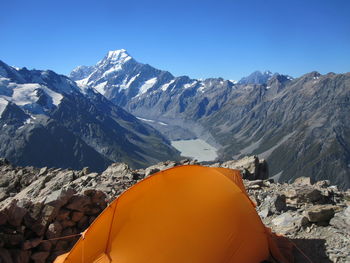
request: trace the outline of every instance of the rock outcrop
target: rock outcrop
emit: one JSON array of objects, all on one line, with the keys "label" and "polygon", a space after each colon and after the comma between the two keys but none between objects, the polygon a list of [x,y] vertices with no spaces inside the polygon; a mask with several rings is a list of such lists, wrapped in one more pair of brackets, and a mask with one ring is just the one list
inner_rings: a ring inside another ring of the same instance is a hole
[{"label": "rock outcrop", "polygon": [[[52,262],[56,256],[69,250],[77,240],[82,232],[87,228],[109,203],[131,186],[144,178],[162,170],[179,165],[197,164],[194,160],[184,160],[180,162],[169,161],[160,163],[144,169],[134,170],[124,163],[115,163],[111,165],[102,173],[91,173],[87,167],[80,171],[49,168],[15,167],[5,160],[0,158],[0,262]],[[244,183],[251,198],[257,205],[257,210],[265,224],[277,232],[285,235],[308,255],[318,262],[347,262],[350,256],[350,210],[349,206],[350,192],[343,192],[332,186],[326,180],[312,184],[309,179],[304,178],[298,179],[294,184],[279,184],[267,179],[267,163],[253,156],[241,160],[214,164],[216,166],[240,169],[245,178]],[[297,262],[305,262],[305,258],[296,251]]]}]

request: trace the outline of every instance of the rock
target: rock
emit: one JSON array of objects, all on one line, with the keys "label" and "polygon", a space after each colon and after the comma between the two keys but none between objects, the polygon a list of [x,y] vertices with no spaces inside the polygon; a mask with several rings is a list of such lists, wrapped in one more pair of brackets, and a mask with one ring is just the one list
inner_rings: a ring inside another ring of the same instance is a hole
[{"label": "rock", "polygon": [[309,221],[310,222],[314,223],[329,222],[330,219],[333,218],[335,212],[334,211],[334,206],[328,205],[316,205],[306,210],[306,216]]},{"label": "rock", "polygon": [[90,171],[89,167],[85,167],[81,170],[81,174],[84,175],[86,175],[90,173]]},{"label": "rock", "polygon": [[315,183],[315,186],[322,188],[326,188],[326,187],[330,186],[330,181],[328,180],[321,180],[323,181],[319,181]]},{"label": "rock", "polygon": [[127,179],[131,180],[132,178],[132,172],[127,164],[123,163],[114,163],[108,167],[102,174],[102,176],[116,178],[123,179]]},{"label": "rock", "polygon": [[36,263],[45,263],[50,253],[48,252],[36,252],[31,255],[31,259]]},{"label": "rock", "polygon": [[279,212],[287,210],[286,209],[286,196],[282,194],[283,195],[278,195],[280,194],[276,195],[274,199],[273,200],[273,206],[275,210]]},{"label": "rock", "polygon": [[27,240],[23,243],[22,249],[23,248],[25,250],[26,250],[37,247],[41,242],[42,240],[42,238],[33,238],[35,239]]},{"label": "rock", "polygon": [[340,212],[336,213],[334,217],[330,220],[330,225],[331,225],[343,231],[350,233],[350,206],[347,207],[347,208]]},{"label": "rock", "polygon": [[[16,263],[41,261],[47,254],[35,254],[39,252],[45,252],[50,254],[44,261],[52,262],[56,256],[65,252],[72,247],[78,236],[60,241],[44,241],[49,239],[83,232],[96,218],[107,205],[111,201],[145,176],[175,166],[180,163],[168,161],[156,164],[145,169],[133,170],[124,164],[113,164],[104,173],[90,173],[86,170],[80,171],[47,168],[39,169],[31,167],[17,168],[10,166],[0,166],[0,192],[12,193],[0,202],[0,249],[0,261],[10,258]],[[231,161],[215,164],[216,167],[229,166],[233,168],[238,166],[250,180],[244,180],[247,191],[251,198],[257,205],[256,209],[263,222],[275,232],[280,233],[292,238],[299,238],[307,243],[325,239],[326,245],[319,251],[325,253],[339,262],[346,262],[350,248],[349,236],[350,214],[350,191],[346,192],[339,190],[325,181],[310,183],[308,178],[297,179],[293,184],[282,184],[276,183],[272,180],[264,180],[261,168],[262,159],[258,161],[257,157],[248,157],[241,161]],[[334,207],[334,216],[330,221],[310,222],[308,217],[319,217],[316,221],[325,219],[322,214],[327,212],[317,210],[318,206],[323,207]],[[189,160],[181,163],[185,166],[194,162]]]},{"label": "rock", "polygon": [[287,212],[278,216],[271,221],[276,227],[277,234],[278,233],[284,234],[288,233],[292,233],[298,230],[299,226],[299,223],[301,219],[301,216],[297,215],[294,215],[288,212]]},{"label": "rock", "polygon": [[23,218],[27,211],[24,208],[17,206],[17,202],[12,202],[9,208],[8,207],[7,213],[8,223],[12,225],[13,226],[20,226],[22,222]]},{"label": "rock", "polygon": [[17,249],[13,249],[15,250],[11,250],[10,252],[14,263],[28,263],[30,260],[30,251],[21,250]]},{"label": "rock", "polygon": [[323,203],[325,202],[327,198],[323,195],[321,191],[312,187],[307,187],[305,186],[301,188],[300,187],[296,188],[290,189],[285,190],[284,193],[287,198],[286,201],[290,204],[294,204],[315,203]]},{"label": "rock", "polygon": [[73,196],[75,192],[74,190],[69,188],[70,189],[60,189],[53,192],[45,198],[44,204],[47,205],[56,206],[57,208],[61,207],[67,203],[69,199]]},{"label": "rock", "polygon": [[151,167],[153,168],[147,168],[145,171],[145,177],[147,177],[151,175],[160,171],[160,169],[156,167]]},{"label": "rock", "polygon": [[38,175],[41,176],[41,175],[45,175],[47,173],[48,169],[48,167],[44,167],[42,168],[41,168]]},{"label": "rock", "polygon": [[4,212],[0,211],[0,226],[5,224],[7,221],[7,214]]},{"label": "rock", "polygon": [[253,189],[254,189],[254,187],[254,186],[258,186],[259,187],[255,187],[256,189],[260,189],[263,185],[264,187],[264,181],[259,179],[259,180],[246,181],[246,187]]},{"label": "rock", "polygon": [[258,213],[261,218],[265,218],[273,214],[269,208],[267,207],[259,211]]},{"label": "rock", "polygon": [[0,262],[9,263],[13,263],[13,261],[11,255],[8,250],[4,248],[0,248]]},{"label": "rock", "polygon": [[308,185],[308,186],[312,185],[311,180],[311,178],[309,177],[298,177],[300,178],[296,178],[294,182],[294,184],[303,185]]},{"label": "rock", "polygon": [[7,159],[3,158],[0,158],[0,166],[5,166],[10,165],[10,163]]},{"label": "rock", "polygon": [[50,239],[60,237],[63,229],[62,225],[57,221],[51,223],[48,227],[46,234],[47,239]]},{"label": "rock", "polygon": [[74,210],[83,212],[86,210],[87,204],[88,206],[91,202],[90,198],[88,196],[82,195],[78,195],[80,196],[74,196],[70,199],[68,205],[67,203],[66,208],[71,209],[69,210]]},{"label": "rock", "polygon": [[79,222],[82,218],[84,215],[84,213],[77,211],[75,211],[73,212],[71,217],[72,221],[77,222]]},{"label": "rock", "polygon": [[5,188],[1,187],[0,190],[0,202],[4,200],[9,197],[9,194],[7,193]]}]

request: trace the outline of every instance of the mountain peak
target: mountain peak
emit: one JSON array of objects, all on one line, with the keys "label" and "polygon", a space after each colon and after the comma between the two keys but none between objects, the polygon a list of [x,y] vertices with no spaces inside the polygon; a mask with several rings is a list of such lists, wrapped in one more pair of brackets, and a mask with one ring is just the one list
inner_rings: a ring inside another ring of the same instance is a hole
[{"label": "mountain peak", "polygon": [[238,83],[241,84],[266,84],[267,81],[274,75],[271,71],[267,70],[266,70],[262,72],[260,71],[256,71],[251,74],[248,76],[241,79]]},{"label": "mountain peak", "polygon": [[127,52],[125,49],[121,49],[117,50],[113,50],[108,52],[106,57],[104,57],[108,60],[113,61],[121,61],[126,62],[126,61],[131,59],[131,57]]}]

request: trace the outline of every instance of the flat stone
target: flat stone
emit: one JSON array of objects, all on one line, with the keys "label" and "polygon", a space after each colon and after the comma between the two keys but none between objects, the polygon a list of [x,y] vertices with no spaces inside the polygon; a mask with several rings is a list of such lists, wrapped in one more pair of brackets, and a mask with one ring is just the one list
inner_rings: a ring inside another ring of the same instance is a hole
[{"label": "flat stone", "polygon": [[310,222],[316,223],[321,222],[325,222],[329,221],[333,217],[335,213],[334,211],[334,207],[330,205],[316,205],[306,210],[306,216]]}]

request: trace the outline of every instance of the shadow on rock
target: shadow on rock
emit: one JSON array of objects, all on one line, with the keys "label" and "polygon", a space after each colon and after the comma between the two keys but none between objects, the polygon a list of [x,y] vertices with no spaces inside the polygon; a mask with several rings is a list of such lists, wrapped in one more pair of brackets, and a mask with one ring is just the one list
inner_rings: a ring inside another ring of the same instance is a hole
[{"label": "shadow on rock", "polygon": [[[330,263],[332,262],[326,254],[325,240],[323,239],[289,239],[298,247],[294,249],[295,263],[309,262],[309,261],[306,257],[307,256],[309,258],[314,262]],[[301,253],[298,248],[302,250],[303,251]],[[302,253],[303,252],[306,256],[302,255]]]}]

